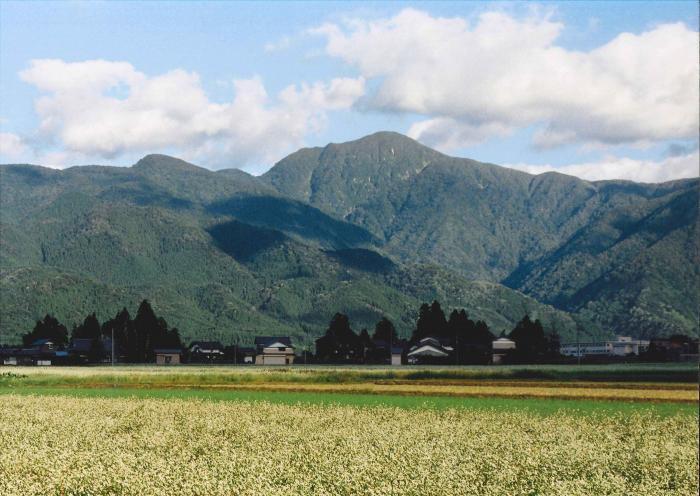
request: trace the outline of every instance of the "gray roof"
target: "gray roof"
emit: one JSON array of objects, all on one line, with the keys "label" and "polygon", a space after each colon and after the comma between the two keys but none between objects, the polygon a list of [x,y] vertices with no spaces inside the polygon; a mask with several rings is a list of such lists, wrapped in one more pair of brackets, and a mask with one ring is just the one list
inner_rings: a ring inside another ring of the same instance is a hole
[{"label": "gray roof", "polygon": [[87,338],[78,338],[72,340],[70,346],[70,351],[76,351],[80,352],[81,351],[88,352],[92,349],[93,339]]},{"label": "gray roof", "polygon": [[223,346],[220,342],[216,341],[193,341],[189,347],[190,349],[196,346],[201,349],[216,350],[223,350]]},{"label": "gray roof", "polygon": [[279,342],[283,344],[288,347],[292,347],[291,337],[287,336],[255,336],[255,345],[258,346],[265,347],[275,343],[275,342]]}]

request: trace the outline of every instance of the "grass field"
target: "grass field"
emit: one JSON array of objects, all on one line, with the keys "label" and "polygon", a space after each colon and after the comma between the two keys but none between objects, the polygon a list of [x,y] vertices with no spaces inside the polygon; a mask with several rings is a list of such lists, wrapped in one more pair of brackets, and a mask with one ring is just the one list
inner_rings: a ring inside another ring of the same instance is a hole
[{"label": "grass field", "polygon": [[50,385],[59,381],[64,384],[78,384],[92,382],[140,383],[154,386],[158,384],[205,384],[279,382],[310,383],[352,383],[388,380],[406,381],[427,380],[451,381],[458,380],[524,380],[614,382],[673,382],[698,383],[698,369],[696,364],[680,363],[665,364],[628,364],[575,366],[571,365],[468,366],[448,367],[433,366],[407,367],[367,366],[296,366],[292,367],[228,366],[193,366],[157,367],[146,365],[83,367],[10,367],[0,368],[0,380],[3,373],[28,376],[26,381],[36,385]]},{"label": "grass field", "polygon": [[528,367],[407,368],[403,369],[358,367],[354,368],[312,367],[275,368],[249,367],[69,367],[21,367],[0,373],[0,389],[41,387],[106,389],[110,388],[207,389],[213,390],[360,394],[438,396],[615,400],[697,403],[698,397],[697,382],[678,381],[698,375],[691,365],[668,365],[568,367],[560,366]]},{"label": "grass field", "polygon": [[414,369],[309,367],[279,368],[189,367],[1,368],[0,380],[0,495],[64,494],[213,494],[374,495],[605,494],[698,494],[698,384],[681,379],[698,371],[692,366],[594,367],[584,370],[480,367]]}]

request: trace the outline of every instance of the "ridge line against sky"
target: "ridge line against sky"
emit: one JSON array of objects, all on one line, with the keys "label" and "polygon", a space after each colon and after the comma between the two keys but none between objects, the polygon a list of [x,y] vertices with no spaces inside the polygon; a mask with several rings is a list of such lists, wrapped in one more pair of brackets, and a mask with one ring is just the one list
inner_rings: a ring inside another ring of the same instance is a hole
[{"label": "ridge line against sky", "polygon": [[236,167],[258,174],[300,147],[352,140],[383,129],[401,132],[443,152],[537,173],[554,170],[592,180],[617,178],[651,182],[698,176],[698,16],[695,2],[649,3],[440,3],[312,4],[55,2],[47,3],[0,2],[0,162],[26,162],[58,167],[92,163],[131,164],[147,153],[168,153],[212,169]]}]

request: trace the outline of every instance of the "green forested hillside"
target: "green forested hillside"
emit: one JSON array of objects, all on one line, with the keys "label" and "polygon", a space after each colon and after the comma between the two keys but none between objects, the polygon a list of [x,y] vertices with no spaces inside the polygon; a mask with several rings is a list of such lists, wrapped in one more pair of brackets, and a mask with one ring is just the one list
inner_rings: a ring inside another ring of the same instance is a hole
[{"label": "green forested hillside", "polygon": [[2,230],[0,311],[3,342],[14,341],[48,311],[70,326],[94,310],[100,319],[111,317],[124,306],[134,311],[141,298],[149,298],[157,312],[178,328],[186,339],[209,338],[249,343],[254,334],[291,334],[298,342],[310,344],[337,310],[348,313],[355,328],[370,327],[383,315],[390,317],[405,336],[410,333],[420,303],[438,297],[445,307],[466,307],[474,318],[484,319],[497,330],[512,326],[526,311],[565,335],[574,331],[575,323],[571,316],[497,284],[472,282],[440,268],[399,263],[381,254],[375,237],[365,229],[333,217],[297,200],[286,199],[259,180],[242,172],[214,173],[168,157],[150,155],[131,168],[89,167],[57,171],[31,166],[4,166],[0,168]]},{"label": "green forested hillside", "polygon": [[448,157],[395,133],[379,133],[353,142],[297,151],[258,178],[235,169],[213,172],[164,155],[149,155],[130,168],[89,166],[59,171],[31,165],[0,166],[0,246],[2,341],[14,340],[46,312],[53,312],[70,326],[94,309],[103,320],[126,306],[133,311],[141,298],[150,298],[156,311],[181,330],[185,338],[216,338],[247,343],[253,334],[287,333],[306,343],[319,334],[335,311],[348,313],[355,328],[370,327],[384,314],[394,321],[402,334],[409,335],[420,303],[438,298],[446,308],[464,306],[474,318],[486,320],[497,333],[529,313],[569,339],[577,327],[586,336],[607,336],[617,333],[645,336],[697,332],[698,236],[698,180],[685,180],[653,186],[620,181],[593,183],[555,173],[535,176],[489,164]]},{"label": "green forested hillside", "polygon": [[378,133],[356,141],[300,151],[284,159],[261,178],[284,194],[305,201],[331,214],[367,229],[378,238],[385,252],[407,263],[431,263],[456,271],[470,279],[483,279],[505,284],[565,310],[576,312],[594,321],[608,332],[646,336],[681,332],[697,333],[698,280],[698,180],[685,180],[662,184],[638,184],[624,181],[590,182],[552,172],[536,176],[488,164],[448,157],[396,133]]}]

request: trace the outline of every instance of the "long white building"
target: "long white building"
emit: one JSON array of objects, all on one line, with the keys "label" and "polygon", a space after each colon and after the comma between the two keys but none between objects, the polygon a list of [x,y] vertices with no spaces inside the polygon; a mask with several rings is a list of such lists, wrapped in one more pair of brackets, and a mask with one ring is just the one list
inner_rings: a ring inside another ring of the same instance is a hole
[{"label": "long white building", "polygon": [[612,341],[577,343],[568,343],[560,346],[560,353],[563,355],[576,357],[591,356],[626,356],[631,354],[638,355],[648,349],[649,344],[649,340],[637,340],[627,336],[617,336],[616,340]]}]

